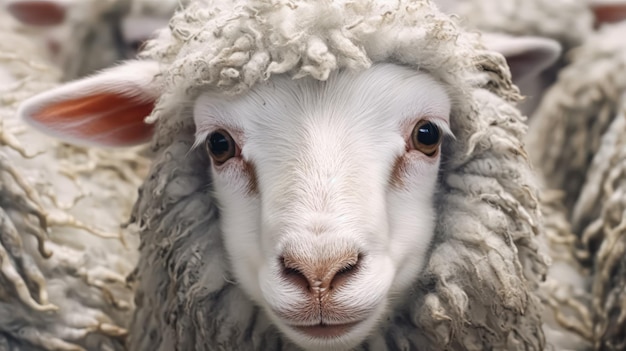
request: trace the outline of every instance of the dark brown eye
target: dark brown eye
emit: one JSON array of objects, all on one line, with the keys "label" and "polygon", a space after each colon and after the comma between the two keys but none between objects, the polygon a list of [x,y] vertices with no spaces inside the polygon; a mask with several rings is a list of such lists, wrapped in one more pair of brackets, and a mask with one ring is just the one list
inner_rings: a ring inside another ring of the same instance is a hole
[{"label": "dark brown eye", "polygon": [[238,152],[238,148],[235,142],[229,133],[221,129],[209,134],[205,142],[206,148],[208,153],[217,165],[223,164],[231,158],[236,156]]},{"label": "dark brown eye", "polygon": [[430,157],[435,155],[439,148],[441,141],[441,133],[438,127],[434,124],[426,120],[420,120],[415,127],[411,136],[412,147]]}]

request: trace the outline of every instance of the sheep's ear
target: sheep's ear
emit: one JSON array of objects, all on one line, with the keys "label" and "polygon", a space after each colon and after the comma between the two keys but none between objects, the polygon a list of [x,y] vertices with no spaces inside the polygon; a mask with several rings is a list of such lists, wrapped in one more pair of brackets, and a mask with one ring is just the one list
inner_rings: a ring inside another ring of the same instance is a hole
[{"label": "sheep's ear", "polygon": [[595,16],[596,24],[599,25],[606,23],[612,23],[621,21],[626,20],[626,0],[592,0],[590,4]]},{"label": "sheep's ear", "polygon": [[58,25],[64,22],[67,12],[67,0],[8,0],[5,5],[8,13],[23,24],[31,26],[51,26]]},{"label": "sheep's ear", "polygon": [[530,76],[535,76],[556,62],[556,60],[560,57],[562,49],[560,44],[555,40],[546,38],[529,36],[522,36],[518,37],[501,34],[489,33],[483,33],[483,42],[488,49],[499,52],[504,55],[510,68],[512,76],[514,81],[518,81]]},{"label": "sheep's ear", "polygon": [[19,107],[18,114],[27,124],[44,133],[74,144],[94,146],[129,146],[147,142],[153,134],[153,125],[144,123],[144,120],[152,111],[161,91],[153,78],[159,73],[158,63],[149,61],[128,61],[123,64],[100,72],[92,76],[70,82],[25,100]]}]

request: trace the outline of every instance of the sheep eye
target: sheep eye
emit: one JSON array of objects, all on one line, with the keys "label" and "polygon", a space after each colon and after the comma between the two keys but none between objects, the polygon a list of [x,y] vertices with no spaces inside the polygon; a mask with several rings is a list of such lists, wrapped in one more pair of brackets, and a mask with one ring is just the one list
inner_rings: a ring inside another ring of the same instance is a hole
[{"label": "sheep eye", "polygon": [[223,130],[217,130],[209,135],[206,140],[206,145],[207,151],[216,164],[222,164],[237,154],[237,146],[233,139],[229,133]]},{"label": "sheep eye", "polygon": [[411,140],[413,148],[423,153],[427,156],[432,157],[437,153],[441,140],[441,133],[438,127],[430,121],[422,120],[415,126],[411,136]]}]

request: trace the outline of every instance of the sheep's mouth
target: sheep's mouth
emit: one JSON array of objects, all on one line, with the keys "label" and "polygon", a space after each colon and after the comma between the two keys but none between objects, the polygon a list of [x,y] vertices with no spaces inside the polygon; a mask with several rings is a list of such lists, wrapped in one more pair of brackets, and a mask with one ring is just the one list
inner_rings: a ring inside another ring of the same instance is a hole
[{"label": "sheep's mouth", "polygon": [[337,338],[342,336],[350,332],[359,322],[354,322],[350,323],[331,325],[321,323],[317,325],[309,326],[291,326],[296,330],[305,335],[316,338],[322,338],[326,339],[333,338]]}]

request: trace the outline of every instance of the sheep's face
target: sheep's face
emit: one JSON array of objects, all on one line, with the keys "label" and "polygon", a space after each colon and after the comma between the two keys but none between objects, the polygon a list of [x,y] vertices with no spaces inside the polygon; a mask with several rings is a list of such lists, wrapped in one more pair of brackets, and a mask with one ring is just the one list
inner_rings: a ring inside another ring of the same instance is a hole
[{"label": "sheep's face", "polygon": [[375,66],[361,73],[341,72],[322,82],[311,79],[294,80],[279,76],[236,99],[210,94],[200,95],[194,108],[198,147],[211,156],[215,195],[221,210],[221,223],[226,247],[237,282],[268,314],[281,331],[302,347],[312,350],[341,350],[353,347],[364,340],[389,308],[390,302],[416,279],[424,264],[434,231],[435,216],[433,202],[440,160],[440,141],[449,132],[448,121],[451,103],[444,87],[427,74],[389,64]]}]

